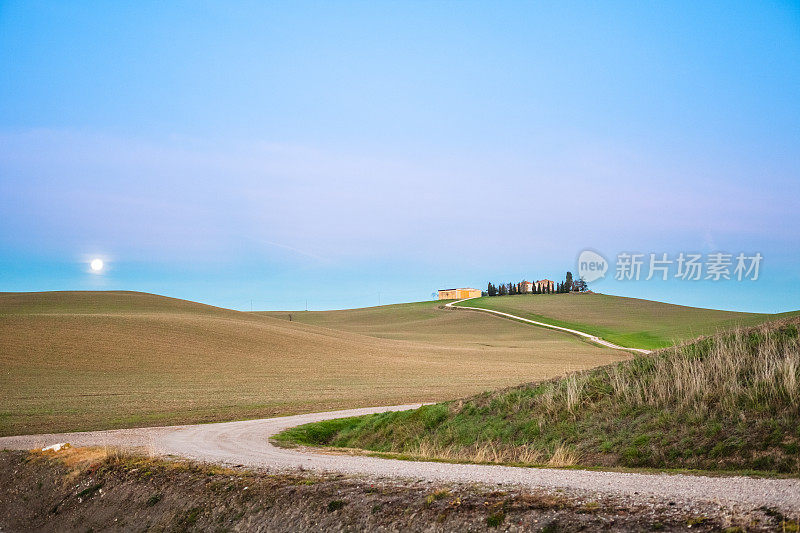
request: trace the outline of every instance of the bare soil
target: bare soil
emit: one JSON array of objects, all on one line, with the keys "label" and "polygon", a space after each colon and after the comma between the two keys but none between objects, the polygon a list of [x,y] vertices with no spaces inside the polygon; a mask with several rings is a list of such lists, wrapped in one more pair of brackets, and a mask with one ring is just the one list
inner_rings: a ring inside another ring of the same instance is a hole
[{"label": "bare soil", "polygon": [[11,435],[123,428],[248,419],[364,406],[439,401],[559,375],[566,371],[596,366],[627,358],[628,354],[594,346],[562,333],[532,327],[477,312],[440,310],[435,302],[388,307],[373,322],[385,321],[393,334],[385,338],[279,319],[259,314],[234,311],[149,294],[125,292],[58,292],[54,293],[0,293],[0,435]]},{"label": "bare soil", "polygon": [[56,453],[9,451],[0,453],[0,531],[471,531],[746,531],[797,531],[797,523],[770,509],[734,509],[702,503],[609,497],[580,492],[535,490],[496,490],[477,485],[442,484],[316,474],[301,471],[279,474],[236,468],[226,468],[183,461],[164,461],[97,448],[75,448]]}]

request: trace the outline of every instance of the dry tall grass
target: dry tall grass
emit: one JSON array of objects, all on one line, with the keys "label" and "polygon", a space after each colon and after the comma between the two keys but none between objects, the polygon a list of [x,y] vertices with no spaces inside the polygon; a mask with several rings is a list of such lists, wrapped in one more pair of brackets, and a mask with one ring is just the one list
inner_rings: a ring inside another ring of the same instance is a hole
[{"label": "dry tall grass", "polygon": [[571,466],[579,463],[579,456],[572,448],[564,444],[560,443],[549,453],[527,446],[509,447],[497,442],[487,442],[464,448],[453,445],[441,446],[432,441],[423,440],[409,453],[416,457],[450,461],[462,461],[478,463],[514,464],[537,465],[559,467]]},{"label": "dry tall grass", "polygon": [[772,323],[749,328],[740,327],[731,331],[662,350],[652,355],[642,356],[593,371],[581,371],[541,385],[541,394],[524,397],[528,405],[515,408],[551,413],[564,409],[572,413],[581,409],[584,403],[592,400],[597,387],[598,371],[602,373],[602,381],[610,384],[613,392],[611,398],[616,403],[632,406],[679,407],[700,412],[710,409],[738,409],[745,404],[755,407],[773,406],[779,404],[795,408],[800,407],[800,337],[785,335],[783,330]]},{"label": "dry tall grass", "polygon": [[742,407],[743,402],[755,407],[767,407],[779,404],[797,408],[800,403],[800,338],[787,336],[774,327],[762,326],[748,329],[739,328],[729,333],[700,340],[703,353],[699,354],[698,343],[686,344],[664,350],[640,365],[613,365],[607,371],[615,396],[631,405],[674,406],[704,412],[712,408],[733,410]]}]

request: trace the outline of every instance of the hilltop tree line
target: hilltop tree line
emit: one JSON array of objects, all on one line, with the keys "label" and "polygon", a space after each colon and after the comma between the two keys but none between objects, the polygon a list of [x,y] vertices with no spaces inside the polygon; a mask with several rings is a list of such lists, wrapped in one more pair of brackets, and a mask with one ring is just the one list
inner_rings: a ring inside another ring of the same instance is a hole
[{"label": "hilltop tree line", "polygon": [[496,285],[490,282],[486,291],[482,291],[484,296],[499,296],[521,294],[546,294],[555,293],[584,292],[588,292],[588,285],[584,279],[574,280],[571,272],[566,272],[565,280],[556,284],[553,291],[549,286],[538,287],[534,282],[531,292],[525,291],[521,282],[517,283],[509,282]]}]

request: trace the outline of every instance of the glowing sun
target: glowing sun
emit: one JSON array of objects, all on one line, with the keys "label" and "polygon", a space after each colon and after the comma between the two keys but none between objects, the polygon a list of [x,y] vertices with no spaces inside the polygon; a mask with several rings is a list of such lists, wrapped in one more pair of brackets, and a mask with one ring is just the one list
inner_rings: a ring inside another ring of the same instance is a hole
[{"label": "glowing sun", "polygon": [[104,266],[104,263],[102,259],[96,258],[92,260],[91,259],[90,266],[91,270],[95,272],[99,272],[103,270]]}]

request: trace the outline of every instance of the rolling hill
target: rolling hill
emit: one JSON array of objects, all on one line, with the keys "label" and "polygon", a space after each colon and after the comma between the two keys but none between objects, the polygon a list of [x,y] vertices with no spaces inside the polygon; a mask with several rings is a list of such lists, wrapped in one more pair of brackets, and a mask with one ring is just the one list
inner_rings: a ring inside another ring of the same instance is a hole
[{"label": "rolling hill", "polygon": [[[0,435],[129,427],[252,418],[331,409],[442,400],[613,362],[629,355],[587,344],[567,335],[531,327],[476,312],[442,310],[432,302],[364,311],[379,314],[347,329],[334,323],[304,324],[298,312],[292,322],[263,314],[239,312],[151,294],[116,291],[96,292],[0,293]],[[397,317],[393,323],[385,314]]]},{"label": "rolling hill", "polygon": [[595,335],[621,346],[636,348],[653,349],[661,348],[702,335],[707,335],[738,325],[747,326],[798,314],[798,312],[775,314],[744,313],[682,306],[647,300],[592,293],[580,294],[571,294],[495,296],[472,299],[456,305],[485,308],[508,313],[534,320],[581,331]]},{"label": "rolling hill", "polygon": [[276,437],[280,441],[308,445],[345,447],[397,454],[412,458],[521,464],[526,465],[674,468],[800,475],[800,317],[793,317],[748,328],[739,328],[602,367],[551,380],[532,383],[412,410],[325,421],[289,429]]}]

